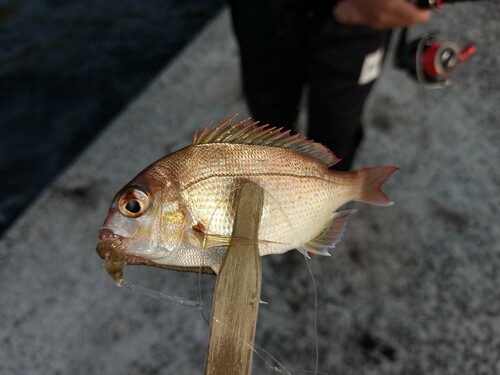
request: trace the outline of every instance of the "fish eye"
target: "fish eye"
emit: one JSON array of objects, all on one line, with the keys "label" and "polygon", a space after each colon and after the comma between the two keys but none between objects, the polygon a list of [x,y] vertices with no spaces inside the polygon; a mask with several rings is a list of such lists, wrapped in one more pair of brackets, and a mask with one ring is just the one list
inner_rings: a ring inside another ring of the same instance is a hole
[{"label": "fish eye", "polygon": [[143,191],[137,188],[130,188],[123,193],[120,197],[118,201],[118,208],[121,213],[126,217],[135,218],[140,216],[144,214],[147,210],[149,206],[149,196]]}]

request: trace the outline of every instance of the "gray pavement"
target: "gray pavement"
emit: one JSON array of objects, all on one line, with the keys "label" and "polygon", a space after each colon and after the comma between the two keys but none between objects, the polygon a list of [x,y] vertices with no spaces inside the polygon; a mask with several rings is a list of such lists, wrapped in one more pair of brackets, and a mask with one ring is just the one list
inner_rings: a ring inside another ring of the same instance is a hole
[{"label": "gray pavement", "polygon": [[[431,27],[439,28],[443,37],[476,41],[480,52],[462,68],[454,87],[436,92],[419,86],[388,65],[370,100],[366,113],[367,134],[356,165],[398,164],[400,170],[384,189],[397,204],[387,209],[356,204],[360,212],[352,218],[344,239],[331,258],[316,258],[309,262],[318,288],[317,329],[314,330],[314,285],[305,262],[297,252],[265,258],[262,299],[270,304],[261,306],[257,331],[258,354],[253,365],[255,374],[274,373],[264,349],[278,359],[292,374],[311,373],[315,368],[315,339],[317,334],[319,349],[319,371],[331,374],[500,374],[500,231],[498,220],[500,201],[500,145],[499,5],[492,2],[455,6],[434,15]],[[69,169],[42,195],[6,234],[0,243],[0,374],[202,374],[208,327],[200,312],[149,298],[115,286],[106,274],[95,251],[97,231],[105,217],[111,198],[129,179],[154,160],[189,143],[192,134],[210,120],[220,120],[235,112],[247,113],[240,90],[237,49],[230,31],[228,13],[224,12],[126,108]],[[205,303],[209,307],[215,278],[140,267],[125,268],[128,280],[168,294],[196,300],[200,289]]]}]

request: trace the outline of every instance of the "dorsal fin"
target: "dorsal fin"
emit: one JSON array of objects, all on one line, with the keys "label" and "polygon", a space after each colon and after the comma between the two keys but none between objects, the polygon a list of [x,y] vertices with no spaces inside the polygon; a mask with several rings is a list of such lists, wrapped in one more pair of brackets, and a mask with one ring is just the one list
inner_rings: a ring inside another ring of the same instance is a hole
[{"label": "dorsal fin", "polygon": [[192,145],[215,143],[226,143],[256,145],[284,148],[289,149],[326,164],[328,167],[333,165],[340,161],[328,148],[322,145],[297,134],[291,135],[289,130],[283,130],[283,128],[270,127],[268,124],[258,126],[259,122],[252,122],[250,118],[245,119],[233,125],[231,122],[237,115],[237,113],[222,122],[213,129],[211,121],[200,133],[196,132],[192,141]]}]

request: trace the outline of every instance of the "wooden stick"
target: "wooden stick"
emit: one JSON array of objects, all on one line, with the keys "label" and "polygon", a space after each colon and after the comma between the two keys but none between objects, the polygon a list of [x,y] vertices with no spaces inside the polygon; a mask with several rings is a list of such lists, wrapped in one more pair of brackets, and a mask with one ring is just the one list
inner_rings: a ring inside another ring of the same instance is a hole
[{"label": "wooden stick", "polygon": [[[236,240],[232,240],[226,252],[218,275],[213,302],[208,346],[205,367],[205,375],[251,374],[254,339],[260,298],[261,280],[261,261],[257,241],[252,244],[238,244]],[[232,238],[257,239],[264,198],[264,193],[261,187],[252,183],[247,183],[242,186],[238,195]]]}]

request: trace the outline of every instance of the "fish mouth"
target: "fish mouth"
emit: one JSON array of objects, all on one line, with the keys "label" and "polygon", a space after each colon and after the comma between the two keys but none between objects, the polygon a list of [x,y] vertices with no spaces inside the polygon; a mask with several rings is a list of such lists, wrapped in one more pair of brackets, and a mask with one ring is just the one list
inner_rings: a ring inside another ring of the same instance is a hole
[{"label": "fish mouth", "polygon": [[125,237],[116,234],[110,229],[106,227],[102,227],[99,231],[98,241],[96,247],[97,252],[102,259],[104,259],[104,265],[107,272],[119,287],[123,280],[123,268],[127,265],[148,265],[161,267],[161,265],[157,265],[153,262],[147,259],[127,252],[125,243]]},{"label": "fish mouth", "polygon": [[123,269],[127,262],[127,253],[123,241],[123,237],[116,235],[111,229],[104,227],[99,230],[99,235],[96,248],[97,252],[101,258],[105,260],[104,266],[111,278],[119,285],[123,279]]},{"label": "fish mouth", "polygon": [[209,267],[186,267],[155,263],[154,261],[140,256],[128,253],[126,249],[125,237],[116,234],[110,229],[106,227],[102,227],[99,231],[98,241],[96,247],[97,252],[104,261],[104,265],[107,272],[117,285],[121,286],[123,279],[123,268],[127,265],[143,265],[182,272],[188,272],[208,274],[215,274],[213,270]]}]

